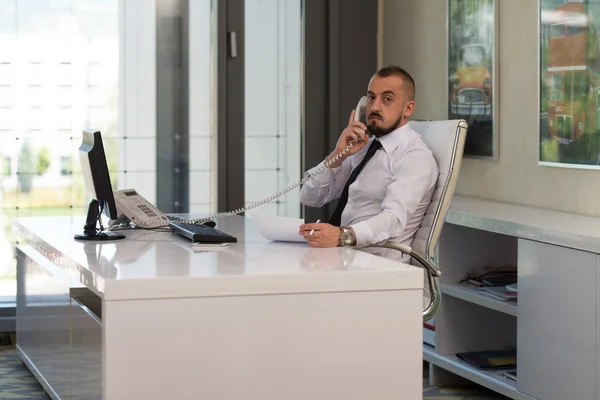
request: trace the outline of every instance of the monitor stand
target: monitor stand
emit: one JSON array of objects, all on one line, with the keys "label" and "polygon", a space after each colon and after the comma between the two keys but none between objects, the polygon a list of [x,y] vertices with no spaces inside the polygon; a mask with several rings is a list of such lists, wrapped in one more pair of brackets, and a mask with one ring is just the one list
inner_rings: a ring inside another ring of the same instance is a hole
[{"label": "monitor stand", "polygon": [[[92,199],[89,205],[86,223],[84,226],[83,233],[74,234],[74,238],[78,240],[100,241],[124,239],[125,235],[121,233],[104,231],[101,219],[101,212],[98,201],[96,199]],[[99,228],[95,227],[98,223]]]}]

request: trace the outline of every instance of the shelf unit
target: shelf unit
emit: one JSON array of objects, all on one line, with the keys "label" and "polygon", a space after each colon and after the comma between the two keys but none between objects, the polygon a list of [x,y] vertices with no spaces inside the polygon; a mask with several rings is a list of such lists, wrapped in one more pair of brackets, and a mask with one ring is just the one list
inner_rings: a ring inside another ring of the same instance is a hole
[{"label": "shelf unit", "polygon": [[502,301],[491,298],[481,294],[480,293],[477,287],[467,284],[442,284],[441,287],[442,293],[447,295],[491,309],[517,317],[517,300],[512,300]]},{"label": "shelf unit", "polygon": [[[429,379],[431,385],[444,386],[473,382],[513,399],[544,400],[575,398],[600,400],[600,267],[600,219],[455,195],[440,238],[436,261],[442,273],[440,280],[442,303],[435,317],[435,341],[433,346],[423,344],[423,359],[430,364]],[[509,266],[516,266],[519,289],[518,300],[501,301],[479,293],[479,288],[460,282],[470,273],[485,273],[492,267]],[[508,348],[517,348],[517,383],[504,378],[501,370],[482,370],[459,359],[456,354],[465,352],[501,350]]]},{"label": "shelf unit", "polygon": [[479,369],[457,358],[456,353],[475,351],[498,350],[517,347],[517,301],[511,300],[503,301],[481,294],[478,287],[460,282],[470,273],[484,272],[481,268],[510,265],[517,266],[517,242],[516,238],[476,230],[450,224],[446,224],[442,233],[439,249],[439,263],[442,274],[440,280],[442,295],[442,304],[436,316],[435,347],[424,344],[424,360],[430,363],[430,384],[439,385],[464,383],[464,379],[488,388],[510,398],[530,400],[532,398],[519,391],[516,383],[502,377],[502,370],[491,371]]},{"label": "shelf unit", "polygon": [[437,354],[432,346],[424,345],[423,354],[424,360],[430,363],[442,368],[459,376],[508,397],[518,400],[536,400],[518,391],[515,384],[502,376],[502,370],[490,371],[479,370],[467,364],[454,355],[450,355],[446,356]]}]

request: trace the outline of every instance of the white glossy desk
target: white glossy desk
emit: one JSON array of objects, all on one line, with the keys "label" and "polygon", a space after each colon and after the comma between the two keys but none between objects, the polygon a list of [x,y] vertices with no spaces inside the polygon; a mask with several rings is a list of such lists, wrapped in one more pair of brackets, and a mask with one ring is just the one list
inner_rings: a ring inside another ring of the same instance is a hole
[{"label": "white glossy desk", "polygon": [[145,230],[126,230],[127,239],[113,242],[76,242],[72,235],[83,230],[84,218],[57,217],[16,219],[14,226],[25,243],[18,250],[17,343],[22,358],[54,399],[208,399],[213,400],[422,399],[422,309],[423,269],[347,248],[315,249],[303,243],[269,243],[256,232],[251,221],[237,216],[219,222],[218,228],[237,237],[239,242],[219,251],[193,251],[188,240],[174,234]]}]

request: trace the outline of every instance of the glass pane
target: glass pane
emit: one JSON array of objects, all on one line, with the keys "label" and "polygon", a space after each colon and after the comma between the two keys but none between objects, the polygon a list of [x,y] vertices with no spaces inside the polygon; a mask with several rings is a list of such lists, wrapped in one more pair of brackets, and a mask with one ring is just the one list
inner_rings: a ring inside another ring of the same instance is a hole
[{"label": "glass pane", "polygon": [[570,23],[568,26],[567,31],[568,35],[575,35],[580,34],[584,31],[584,27],[580,25],[578,25],[574,23]]},{"label": "glass pane", "polygon": [[[301,179],[301,94],[300,89],[301,75],[301,0],[245,0],[245,202],[248,204],[259,201],[285,189]],[[263,214],[296,217],[300,217],[299,189],[296,189],[268,204],[252,210],[248,214],[259,213]]]},{"label": "glass pane", "polygon": [[552,75],[551,76],[551,86],[550,90],[558,91],[563,90],[563,79],[562,75],[558,74],[554,74]]},{"label": "glass pane", "polygon": [[551,32],[552,34],[552,38],[562,37],[566,35],[565,34],[566,29],[564,24],[556,24],[558,25],[553,25],[552,28]]},{"label": "glass pane", "polygon": [[105,144],[112,172],[123,168],[120,156],[122,136],[118,129],[119,63],[119,0],[20,0],[0,2],[0,44],[19,43],[0,55],[0,226],[0,306],[3,301],[13,301],[16,291],[14,250],[15,238],[12,232],[12,218],[34,216],[82,215],[89,200],[83,193],[77,150],[81,142],[81,131],[93,121],[108,140]]},{"label": "glass pane", "polygon": [[215,159],[215,148],[216,144],[215,135],[211,126],[211,120],[214,113],[212,94],[211,76],[214,67],[211,48],[215,39],[212,34],[212,19],[215,13],[215,0],[189,1],[189,19],[194,22],[189,24],[189,160],[189,197],[187,206],[190,212],[216,213],[217,209],[215,191],[216,193],[216,171],[212,166]]}]

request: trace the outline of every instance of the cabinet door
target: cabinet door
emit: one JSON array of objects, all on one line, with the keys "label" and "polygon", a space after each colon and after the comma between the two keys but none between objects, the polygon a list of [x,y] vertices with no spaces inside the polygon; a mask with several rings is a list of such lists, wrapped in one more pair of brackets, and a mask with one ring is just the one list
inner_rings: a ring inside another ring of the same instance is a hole
[{"label": "cabinet door", "polygon": [[69,288],[49,273],[49,268],[56,268],[39,254],[30,248],[17,247],[17,266],[19,286],[17,297],[17,343],[23,355],[27,357],[29,363],[44,380],[46,390],[61,399],[69,399],[70,369],[70,305]]},{"label": "cabinet door", "polygon": [[[71,298],[71,319],[72,323],[71,340],[71,383],[72,387],[71,396],[71,400],[102,400],[102,324],[100,318],[78,298]],[[98,304],[98,309],[100,309],[101,300],[92,298],[90,299]],[[89,300],[85,302],[89,304]]]},{"label": "cabinet door", "polygon": [[546,400],[558,399],[596,399],[596,338],[596,280],[597,258],[596,254],[520,239],[518,250],[518,282],[519,288],[518,311],[518,346],[517,350],[518,364],[518,390],[533,397]]}]

